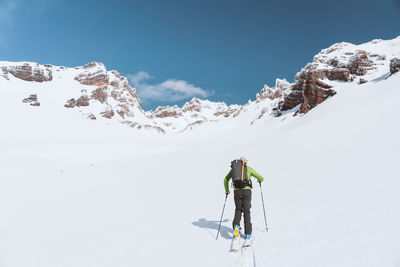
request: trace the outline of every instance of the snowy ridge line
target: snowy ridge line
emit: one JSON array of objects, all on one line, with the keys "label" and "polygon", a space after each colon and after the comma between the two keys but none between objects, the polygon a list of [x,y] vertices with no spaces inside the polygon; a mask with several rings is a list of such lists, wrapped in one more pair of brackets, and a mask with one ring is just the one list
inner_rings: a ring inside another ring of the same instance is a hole
[{"label": "snowy ridge line", "polygon": [[[256,125],[268,122],[278,117],[284,118],[290,116],[308,112],[328,98],[334,96],[337,92],[337,84],[343,82],[351,84],[363,84],[369,82],[377,82],[390,76],[394,71],[398,70],[396,59],[400,58],[400,36],[388,41],[377,39],[364,44],[356,45],[344,42],[338,43],[322,50],[300,72],[296,74],[294,83],[290,83],[285,80],[277,79],[274,87],[264,86],[256,96],[255,100],[242,105],[232,105],[228,106],[223,102],[215,102],[194,98],[180,107],[176,106],[160,106],[156,110],[144,111],[140,100],[135,89],[130,86],[126,77],[114,70],[109,71],[101,62],[92,62],[86,65],[72,68],[47,64],[43,65],[32,62],[14,62],[0,61],[0,85],[6,94],[20,99],[13,99],[21,105],[26,102],[38,109],[46,109],[49,100],[57,104],[47,110],[62,118],[66,112],[78,112],[88,119],[105,123],[112,121],[139,130],[151,130],[162,133],[184,132],[202,125],[223,121],[235,120],[238,125]],[[10,91],[18,91],[17,95],[13,95]],[[47,92],[52,87],[53,93]]]}]

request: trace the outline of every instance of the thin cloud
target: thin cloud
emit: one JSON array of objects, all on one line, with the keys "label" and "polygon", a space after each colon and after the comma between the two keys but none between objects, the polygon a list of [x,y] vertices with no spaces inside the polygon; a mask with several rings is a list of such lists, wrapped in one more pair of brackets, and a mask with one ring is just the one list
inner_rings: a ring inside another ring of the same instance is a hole
[{"label": "thin cloud", "polygon": [[141,71],[137,73],[132,75],[128,75],[129,81],[136,87],[139,97],[144,101],[161,101],[174,102],[192,98],[193,97],[198,97],[205,98],[214,94],[214,92],[202,89],[191,84],[184,80],[169,79],[157,84],[150,84],[148,81],[154,78],[145,71]]},{"label": "thin cloud", "polygon": [[139,85],[144,83],[145,81],[154,78],[146,72],[142,71],[140,71],[137,73],[132,75],[128,75],[129,80],[133,83],[135,87]]}]

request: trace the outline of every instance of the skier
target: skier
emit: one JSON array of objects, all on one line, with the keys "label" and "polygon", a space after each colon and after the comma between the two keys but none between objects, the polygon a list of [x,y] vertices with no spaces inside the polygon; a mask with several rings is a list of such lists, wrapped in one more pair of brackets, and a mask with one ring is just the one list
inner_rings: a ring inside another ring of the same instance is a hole
[{"label": "skier", "polygon": [[232,179],[234,187],[235,214],[233,222],[234,235],[235,239],[239,237],[240,224],[242,213],[243,211],[244,215],[245,235],[246,235],[245,246],[250,244],[251,242],[252,227],[250,214],[252,189],[251,176],[256,178],[260,184],[264,179],[262,176],[249,166],[247,166],[247,160],[243,155],[239,160],[235,160],[231,162],[231,169],[224,179],[225,194],[227,195],[230,193],[228,183],[230,179]]}]

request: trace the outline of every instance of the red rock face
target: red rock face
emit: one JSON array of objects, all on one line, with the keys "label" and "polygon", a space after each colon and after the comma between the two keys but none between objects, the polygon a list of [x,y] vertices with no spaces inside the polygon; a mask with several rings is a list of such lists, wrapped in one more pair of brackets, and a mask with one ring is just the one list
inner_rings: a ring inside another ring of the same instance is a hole
[{"label": "red rock face", "polygon": [[390,73],[392,74],[397,73],[400,69],[400,59],[398,58],[394,58],[390,60]]},{"label": "red rock face", "polygon": [[44,66],[41,68],[39,64],[35,65],[27,64],[29,63],[24,63],[23,65],[17,66],[2,67],[2,70],[6,78],[8,79],[8,74],[11,74],[17,78],[27,81],[42,82],[51,81],[52,79],[52,73],[51,66],[49,65]]},{"label": "red rock face", "polygon": [[306,113],[316,106],[324,101],[330,96],[332,96],[336,94],[335,90],[329,89],[332,87],[318,80],[306,80],[303,84],[303,98],[304,100],[300,107],[300,112],[302,113]]},{"label": "red rock face", "polygon": [[[300,104],[299,112],[306,113],[327,98],[337,93],[331,89],[331,86],[321,81],[322,80],[327,79],[333,81],[344,81],[346,82],[354,80],[354,75],[363,76],[370,70],[374,70],[374,64],[369,55],[366,51],[359,50],[354,53],[348,53],[347,56],[351,56],[349,63],[341,61],[337,57],[329,59],[325,59],[327,54],[333,51],[337,48],[333,47],[329,50],[325,50],[320,55],[315,57],[312,63],[307,64],[300,73],[297,74],[295,78],[295,83],[292,87],[290,93],[284,97],[283,101],[280,102],[277,109],[277,115],[279,116],[282,111],[290,110]],[[372,55],[375,57],[382,57],[378,55]]]},{"label": "red rock face", "polygon": [[349,71],[345,69],[329,70],[315,70],[312,65],[307,65],[296,77],[296,82],[293,86],[290,93],[279,103],[279,109],[276,115],[280,115],[282,111],[290,110],[300,104],[300,113],[306,113],[329,97],[337,93],[331,89],[331,86],[319,80],[321,79],[327,78],[328,74],[332,78],[346,79],[349,75]]},{"label": "red rock face", "polygon": [[295,107],[301,103],[302,103],[304,99],[303,97],[302,88],[301,86],[298,86],[294,85],[291,91],[279,104],[278,113],[278,115],[282,114],[279,111],[284,111],[289,110]]}]

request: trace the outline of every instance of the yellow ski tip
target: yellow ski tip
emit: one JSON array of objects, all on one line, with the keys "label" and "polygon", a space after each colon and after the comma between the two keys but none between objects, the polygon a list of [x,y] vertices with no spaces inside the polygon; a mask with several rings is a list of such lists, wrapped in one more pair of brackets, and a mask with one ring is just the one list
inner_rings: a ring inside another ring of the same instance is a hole
[{"label": "yellow ski tip", "polygon": [[239,230],[237,229],[235,229],[234,234],[235,237],[239,237]]}]

